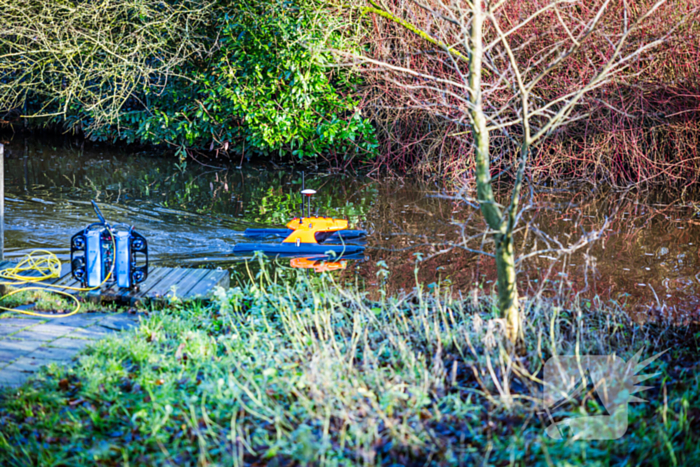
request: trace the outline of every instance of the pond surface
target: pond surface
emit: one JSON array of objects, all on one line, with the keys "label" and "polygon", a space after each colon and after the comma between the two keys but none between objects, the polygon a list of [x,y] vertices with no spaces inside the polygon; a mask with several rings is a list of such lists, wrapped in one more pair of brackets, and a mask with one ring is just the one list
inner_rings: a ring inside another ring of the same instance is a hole
[{"label": "pond surface", "polygon": [[[51,251],[64,261],[69,260],[69,237],[96,219],[89,201],[95,199],[110,223],[130,223],[148,239],[152,262],[165,266],[218,267],[243,272],[245,258],[231,255],[235,243],[247,241],[240,233],[248,227],[282,227],[298,210],[303,173],[290,167],[244,163],[242,170],[229,161],[205,161],[206,166],[190,160],[185,169],[170,157],[157,157],[150,153],[127,153],[108,147],[84,147],[73,139],[5,138],[6,234],[6,257],[17,259],[38,248]],[[587,185],[578,187],[533,187],[522,203],[531,207],[525,212],[515,242],[519,253],[530,256],[519,264],[521,294],[577,294],[586,301],[597,298],[624,303],[639,320],[666,314],[687,321],[700,317],[699,277],[700,207],[688,196],[681,202],[659,193],[632,194]],[[313,207],[321,214],[348,218],[352,226],[370,231],[365,258],[351,263],[346,270],[334,272],[341,281],[361,278],[371,295],[378,296],[378,287],[384,287],[391,293],[415,288],[417,282],[431,288],[438,282],[451,284],[465,296],[476,290],[491,291],[495,285],[495,267],[491,258],[473,251],[491,251],[479,214],[464,201],[451,199],[442,187],[407,178],[380,178],[333,172],[306,173],[306,186],[318,190]],[[608,227],[599,240],[565,256],[551,250],[575,245],[585,233],[601,229],[608,218]]]}]

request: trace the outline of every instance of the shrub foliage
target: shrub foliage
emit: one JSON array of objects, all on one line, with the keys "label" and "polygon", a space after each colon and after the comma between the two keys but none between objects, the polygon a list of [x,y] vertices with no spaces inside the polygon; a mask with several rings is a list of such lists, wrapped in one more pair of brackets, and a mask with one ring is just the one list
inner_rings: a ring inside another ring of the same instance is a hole
[{"label": "shrub foliage", "polygon": [[196,0],[165,2],[130,0],[101,3],[78,0],[59,2],[35,0],[27,7],[6,2],[6,23],[0,26],[0,109],[10,121],[20,115],[31,118],[29,124],[57,124],[84,131],[94,139],[170,145],[184,154],[186,147],[290,154],[300,159],[325,154],[347,157],[372,156],[376,143],[371,124],[361,114],[352,92],[357,83],[348,73],[333,73],[324,64],[328,57],[321,44],[331,40],[332,20],[314,2],[270,0],[242,0],[231,3]]}]

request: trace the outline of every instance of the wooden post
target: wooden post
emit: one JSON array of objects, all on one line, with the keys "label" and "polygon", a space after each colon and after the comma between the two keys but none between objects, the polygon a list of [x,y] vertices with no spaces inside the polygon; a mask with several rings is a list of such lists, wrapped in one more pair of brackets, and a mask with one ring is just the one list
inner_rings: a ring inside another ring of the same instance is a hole
[{"label": "wooden post", "polygon": [[0,142],[0,261],[4,261],[4,145]]}]

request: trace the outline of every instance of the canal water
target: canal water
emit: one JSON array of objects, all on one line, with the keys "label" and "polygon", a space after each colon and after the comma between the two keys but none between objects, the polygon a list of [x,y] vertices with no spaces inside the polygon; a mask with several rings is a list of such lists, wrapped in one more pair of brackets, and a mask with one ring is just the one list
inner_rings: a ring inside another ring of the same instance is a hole
[{"label": "canal water", "polygon": [[[185,168],[171,157],[160,157],[152,152],[127,152],[108,146],[86,146],[74,139],[5,138],[6,258],[17,259],[36,249],[50,250],[65,262],[69,259],[69,237],[96,220],[90,201],[96,199],[108,221],[130,223],[148,239],[152,263],[162,265],[230,269],[235,276],[246,273],[245,258],[231,255],[235,243],[247,241],[240,233],[249,227],[282,227],[299,209],[302,174],[297,168],[244,162],[242,169],[227,160],[188,161]],[[585,303],[616,301],[641,320],[667,315],[686,322],[700,317],[700,257],[700,204],[691,196],[673,196],[657,192],[632,192],[589,185],[532,186],[522,201],[526,207],[515,239],[518,253],[528,256],[519,263],[521,295],[575,295]],[[479,252],[491,252],[491,245],[478,212],[470,205],[471,190],[459,197],[441,185],[410,178],[382,177],[324,171],[306,172],[306,187],[318,190],[312,206],[320,214],[348,218],[352,226],[370,232],[365,257],[334,273],[340,281],[360,281],[372,297],[383,289],[390,293],[412,290],[418,284],[431,289],[449,283],[457,294],[489,293],[496,286],[493,259]],[[587,244],[581,239],[605,228],[597,241]],[[569,254],[562,253],[573,246],[580,247]]]}]

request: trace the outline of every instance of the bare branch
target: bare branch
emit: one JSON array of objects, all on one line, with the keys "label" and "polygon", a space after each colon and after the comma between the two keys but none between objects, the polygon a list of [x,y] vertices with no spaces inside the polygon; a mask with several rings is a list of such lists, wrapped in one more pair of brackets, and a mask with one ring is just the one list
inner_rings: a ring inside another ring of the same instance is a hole
[{"label": "bare branch", "polygon": [[440,47],[447,52],[465,62],[469,61],[468,57],[446,43],[434,38],[426,32],[412,24],[382,9],[375,3],[371,0],[368,0],[372,7],[362,7],[362,10],[369,13],[374,13],[390,20],[398,24],[429,42]]}]

